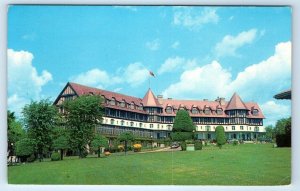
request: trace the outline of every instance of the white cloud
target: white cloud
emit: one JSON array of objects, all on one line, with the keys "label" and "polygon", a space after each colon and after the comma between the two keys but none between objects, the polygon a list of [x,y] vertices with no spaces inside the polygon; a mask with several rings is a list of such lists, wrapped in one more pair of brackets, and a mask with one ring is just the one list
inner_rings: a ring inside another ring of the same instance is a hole
[{"label": "white cloud", "polygon": [[19,114],[21,110],[25,103],[28,103],[31,99],[36,100],[41,98],[40,94],[43,86],[52,80],[52,74],[45,70],[39,75],[36,69],[32,64],[32,61],[34,57],[33,54],[27,51],[16,51],[12,49],[7,50],[8,74],[8,107],[12,110]]},{"label": "white cloud", "polygon": [[[131,86],[134,87],[138,86],[143,83],[147,80],[149,76],[149,71],[141,64],[143,63],[135,62],[137,63],[133,63],[129,64],[126,68],[119,68],[116,74],[110,74],[106,71],[96,68],[90,70],[86,72],[82,73],[79,74],[70,78],[70,81],[76,82],[81,84],[90,86],[102,89],[105,89],[116,84],[127,83]],[[118,89],[119,91],[122,89]]]},{"label": "white cloud", "polygon": [[117,77],[111,76],[105,71],[96,68],[83,73],[82,73],[74,77],[71,77],[71,81],[86,85],[99,88],[106,88],[107,86],[115,84],[120,82],[122,80]]},{"label": "white cloud", "polygon": [[162,94],[167,97],[182,98],[191,98],[196,99],[203,98],[214,99],[219,96],[230,98],[235,91],[245,100],[251,101],[254,97],[256,102],[257,101],[267,100],[277,93],[281,91],[285,88],[291,86],[291,42],[286,42],[284,43],[280,43],[276,46],[274,55],[271,56],[265,60],[250,66],[239,72],[236,78],[231,80],[232,74],[221,66],[217,61],[214,61],[210,64],[205,65],[201,67],[197,67],[193,69],[187,69],[181,74],[179,82],[172,84],[164,90]]},{"label": "white cloud", "polygon": [[141,63],[137,62],[128,65],[126,69],[125,67],[123,79],[129,84],[133,87],[137,86],[144,83],[149,77],[149,72]]},{"label": "white cloud", "polygon": [[179,47],[180,43],[179,41],[175,41],[171,46],[173,49],[177,49]]},{"label": "white cloud", "polygon": [[185,98],[215,98],[218,96],[225,96],[228,88],[228,84],[230,84],[231,78],[231,74],[227,70],[223,69],[221,65],[217,61],[213,61],[213,62],[202,67],[197,67],[192,70],[188,70],[183,72],[180,78],[180,81],[176,83],[171,85],[162,93],[165,97]]},{"label": "white cloud", "polygon": [[173,24],[178,25],[179,25],[190,28],[190,29],[194,29],[208,23],[217,23],[219,19],[219,17],[216,12],[216,8],[206,8],[202,9],[189,7],[178,7],[180,8],[175,8],[174,11]]},{"label": "white cloud", "polygon": [[146,43],[146,47],[152,51],[154,51],[159,50],[160,46],[160,40],[159,39],[155,39],[155,40],[147,42]]},{"label": "white cloud", "polygon": [[[270,125],[275,125],[278,119],[286,118],[291,116],[291,102],[290,100],[286,101],[280,101],[276,100],[276,102],[273,100],[271,100],[266,102],[261,105],[261,108],[265,116],[267,116],[267,117],[264,124],[265,126]],[[275,103],[277,102],[284,102],[282,103]]]},{"label": "white cloud", "polygon": [[184,58],[180,57],[176,56],[178,57],[172,57],[167,59],[161,66],[158,71],[158,74],[162,74],[168,72],[172,72],[178,69],[189,69],[194,67],[198,64],[197,63],[195,59],[191,60],[188,60]]},{"label": "white cloud", "polygon": [[215,51],[218,57],[223,56],[237,56],[236,50],[241,47],[247,44],[251,44],[256,37],[257,33],[257,29],[249,29],[251,30],[241,32],[236,36],[227,35],[223,38],[221,42],[217,43],[215,47]]}]

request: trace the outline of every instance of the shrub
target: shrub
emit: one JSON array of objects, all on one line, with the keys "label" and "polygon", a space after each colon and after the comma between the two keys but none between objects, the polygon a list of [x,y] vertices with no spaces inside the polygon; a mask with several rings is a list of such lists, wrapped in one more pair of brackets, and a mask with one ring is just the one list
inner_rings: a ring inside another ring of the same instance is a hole
[{"label": "shrub", "polygon": [[34,162],[36,158],[34,154],[32,154],[27,158],[27,162]]},{"label": "shrub", "polygon": [[202,150],[202,141],[195,141],[194,146],[196,151],[197,150]]},{"label": "shrub", "polygon": [[221,146],[224,145],[226,142],[226,140],[224,128],[223,126],[217,126],[215,130],[216,136],[216,141],[219,148],[223,147]]},{"label": "shrub", "polygon": [[238,145],[239,141],[238,143],[238,140],[234,140],[233,143],[234,146]]},{"label": "shrub", "polygon": [[123,152],[124,150],[124,146],[122,145],[118,145],[118,150],[119,152]]},{"label": "shrub", "polygon": [[51,161],[59,161],[60,159],[60,153],[56,152],[53,152],[51,156]]},{"label": "shrub", "polygon": [[181,147],[182,151],[186,151],[186,147],[187,147],[185,142],[181,142]]},{"label": "shrub", "polygon": [[140,152],[142,147],[141,144],[134,144],[133,146],[134,152]]}]

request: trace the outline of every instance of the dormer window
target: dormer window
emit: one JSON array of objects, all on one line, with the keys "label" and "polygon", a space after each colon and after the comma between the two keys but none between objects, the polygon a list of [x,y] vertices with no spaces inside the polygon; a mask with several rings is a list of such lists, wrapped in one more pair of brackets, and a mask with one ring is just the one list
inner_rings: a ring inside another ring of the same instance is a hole
[{"label": "dormer window", "polygon": [[120,103],[121,108],[122,107],[125,107],[125,101],[123,99]]},{"label": "dormer window", "polygon": [[205,115],[209,115],[211,112],[209,108],[205,108],[204,113]]},{"label": "dormer window", "polygon": [[198,114],[199,112],[199,110],[195,107],[193,107],[191,111],[193,115],[194,114]]},{"label": "dormer window", "polygon": [[134,103],[132,102],[130,106],[131,110],[132,109],[136,108],[134,107]]},{"label": "dormer window", "polygon": [[166,113],[170,113],[168,114],[172,113],[172,107],[168,106],[166,109]]},{"label": "dormer window", "polygon": [[222,115],[223,112],[222,109],[217,109],[216,113],[218,114],[216,115]]},{"label": "dormer window", "polygon": [[115,98],[112,98],[111,102],[110,100],[110,105],[116,105],[116,101]]},{"label": "dormer window", "polygon": [[259,115],[258,114],[258,109],[253,109],[252,114],[255,116]]}]

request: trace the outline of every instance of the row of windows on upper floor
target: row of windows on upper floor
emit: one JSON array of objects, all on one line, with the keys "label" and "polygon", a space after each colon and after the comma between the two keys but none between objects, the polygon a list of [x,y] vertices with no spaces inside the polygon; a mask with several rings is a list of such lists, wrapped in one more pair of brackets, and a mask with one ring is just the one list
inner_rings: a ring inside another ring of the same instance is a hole
[{"label": "row of windows on upper floor", "polygon": [[[129,123],[131,127],[138,127],[143,128],[141,127],[146,127],[146,124],[134,122],[128,122],[127,120],[126,124],[128,127]],[[125,121],[123,120],[120,121],[120,125],[119,122],[119,120],[111,119],[110,120],[110,124],[113,125],[119,125],[123,126],[125,125]],[[245,130],[244,127],[245,126],[240,126],[240,130],[244,130],[251,131],[252,129],[252,128],[247,126]],[[226,125],[225,129],[228,130],[236,131],[236,126],[231,126],[231,129],[229,129]],[[160,124],[156,124],[158,130],[159,128],[163,129],[164,127],[165,126]],[[207,131],[211,131],[211,126],[207,125],[209,126],[205,126],[205,130]],[[167,127],[167,130],[171,130],[172,129],[172,125],[165,125]],[[254,127],[254,131],[257,132],[259,131],[259,127],[255,126],[257,127]],[[152,129],[154,128],[154,124],[150,124],[149,126],[151,130]],[[202,130],[202,126],[198,127]],[[216,127],[214,125],[214,131]],[[106,118],[106,123],[108,122]]]}]

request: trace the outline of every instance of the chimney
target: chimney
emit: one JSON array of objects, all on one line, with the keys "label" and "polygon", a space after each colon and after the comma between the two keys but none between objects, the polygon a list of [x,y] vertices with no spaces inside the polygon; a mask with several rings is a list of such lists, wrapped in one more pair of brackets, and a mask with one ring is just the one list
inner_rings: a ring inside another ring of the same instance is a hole
[{"label": "chimney", "polygon": [[208,101],[208,99],[203,99],[203,101]]},{"label": "chimney", "polygon": [[167,98],[168,100],[172,100],[172,98]]},{"label": "chimney", "polygon": [[157,97],[159,104],[162,104],[163,95],[158,95]]}]

